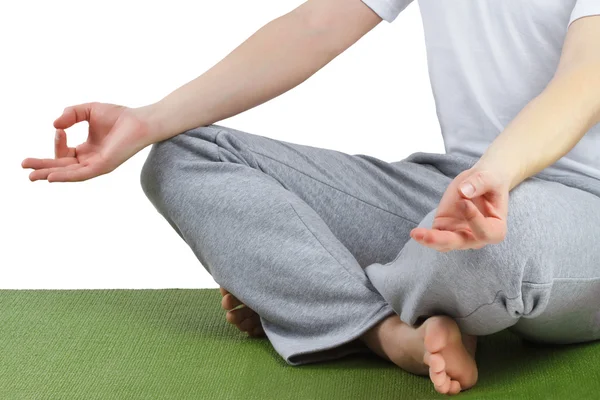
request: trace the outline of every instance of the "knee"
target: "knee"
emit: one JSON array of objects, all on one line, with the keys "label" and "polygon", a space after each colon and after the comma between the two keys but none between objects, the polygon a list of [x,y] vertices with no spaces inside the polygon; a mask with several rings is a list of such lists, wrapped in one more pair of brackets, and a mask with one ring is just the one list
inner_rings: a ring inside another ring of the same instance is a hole
[{"label": "knee", "polygon": [[178,193],[186,187],[182,183],[181,175],[182,170],[189,161],[186,161],[186,150],[184,146],[184,139],[181,134],[165,141],[159,142],[152,145],[140,172],[140,184],[144,193],[149,200],[160,213],[166,216],[168,206],[174,203],[174,199],[182,194]]},{"label": "knee", "polygon": [[[514,295],[519,291],[522,283],[539,284],[545,284],[551,282],[553,275],[552,257],[548,256],[545,223],[547,217],[538,204],[541,189],[536,182],[525,181],[511,192],[508,206],[507,231],[505,238],[498,244],[489,244],[479,249],[455,250],[443,253],[432,250],[431,259],[432,274],[440,275],[439,279],[448,279],[452,277],[459,280],[492,287],[497,291],[503,290]],[[431,220],[422,222],[423,226],[430,227],[434,212],[427,216]]]},{"label": "knee", "polygon": [[143,192],[152,203],[158,208],[158,204],[161,196],[165,189],[165,184],[169,179],[168,175],[173,163],[173,157],[172,152],[168,151],[165,142],[162,142],[153,144],[143,165],[140,174],[140,182]]},{"label": "knee", "polygon": [[184,132],[164,141],[158,142],[153,144],[142,167],[140,174],[140,184],[145,194],[156,207],[162,206],[166,197],[171,197],[186,188],[186,179],[190,179],[189,173],[202,174],[208,165],[219,160],[218,146],[213,141],[219,130],[211,126],[197,128]]},{"label": "knee", "polygon": [[[521,297],[522,291],[522,278],[524,269],[527,268],[527,258],[520,252],[511,250],[509,243],[484,246],[480,249],[458,250],[430,255],[430,262],[426,262],[425,280],[424,278],[422,292],[428,299],[435,298],[439,295],[440,301],[447,302],[454,317],[464,317],[475,313],[480,306],[492,304],[501,304],[514,315],[518,315],[524,311]],[[436,306],[444,306],[442,303]]]},{"label": "knee", "polygon": [[[502,242],[485,246],[479,249],[457,250],[441,252],[422,245],[412,239],[407,242],[394,262],[385,265],[375,264],[367,267],[366,272],[373,284],[404,321],[413,324],[420,318],[440,314],[444,314],[461,320],[461,327],[469,334],[488,334],[513,325],[522,317],[534,318],[544,312],[550,295],[556,262],[551,251],[544,244],[544,227],[551,217],[550,213],[538,205],[539,185],[527,183],[514,189],[511,193],[506,237]],[[418,225],[430,229],[437,209],[433,209]]]},{"label": "knee", "polygon": [[516,188],[511,194],[507,224],[507,235],[501,243],[487,245],[479,249],[457,250],[442,253],[426,248],[420,249],[425,277],[423,285],[429,288],[426,292],[431,296],[440,293],[446,293],[441,298],[455,302],[455,317],[464,317],[477,313],[484,314],[494,308],[515,318],[523,316],[531,318],[543,312],[547,303],[552,285],[554,266],[555,262],[545,249],[540,228],[540,213],[535,212],[537,184],[528,182],[524,185]]}]

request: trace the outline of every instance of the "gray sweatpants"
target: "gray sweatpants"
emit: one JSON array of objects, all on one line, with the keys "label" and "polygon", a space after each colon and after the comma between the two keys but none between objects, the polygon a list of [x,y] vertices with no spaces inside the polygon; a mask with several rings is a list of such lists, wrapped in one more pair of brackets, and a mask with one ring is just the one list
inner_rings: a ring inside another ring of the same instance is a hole
[{"label": "gray sweatpants", "polygon": [[453,178],[478,160],[464,155],[417,152],[402,161],[388,163],[366,155],[355,155],[276,140],[214,124],[194,129],[153,145],[141,174],[142,186],[149,199],[191,249],[216,282],[260,315],[263,327],[275,350],[292,366],[338,358],[351,353],[370,351],[356,338],[395,311],[405,323],[414,324],[423,317],[442,314],[454,317],[465,334],[486,335],[508,328],[530,340],[565,343],[600,340],[600,182],[591,178],[544,177],[544,171],[524,181],[510,192],[507,236],[503,242],[474,250],[458,250],[442,253],[419,244],[408,235],[415,226],[430,227],[439,201]]}]

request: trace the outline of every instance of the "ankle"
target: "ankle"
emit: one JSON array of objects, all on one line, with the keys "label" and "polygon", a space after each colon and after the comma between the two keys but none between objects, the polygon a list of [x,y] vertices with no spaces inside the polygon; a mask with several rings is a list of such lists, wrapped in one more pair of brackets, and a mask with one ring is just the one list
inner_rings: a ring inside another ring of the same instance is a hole
[{"label": "ankle", "polygon": [[402,323],[397,315],[394,314],[384,319],[364,333],[364,334],[358,338],[368,346],[371,350],[384,359],[390,360],[390,359],[383,347],[383,343],[386,339],[388,332],[395,326]]},{"label": "ankle", "polygon": [[360,338],[372,351],[381,357],[398,365],[409,372],[421,375],[427,373],[427,369],[423,361],[424,350],[423,339],[416,329],[401,321],[398,315],[394,314],[379,323],[363,334]]}]

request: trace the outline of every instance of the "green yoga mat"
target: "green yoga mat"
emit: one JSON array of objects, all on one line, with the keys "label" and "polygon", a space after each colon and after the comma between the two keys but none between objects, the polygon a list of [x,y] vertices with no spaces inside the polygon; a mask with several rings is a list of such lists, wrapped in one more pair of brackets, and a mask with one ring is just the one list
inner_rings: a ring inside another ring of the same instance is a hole
[{"label": "green yoga mat", "polygon": [[[430,399],[447,397],[435,393],[427,378],[411,375],[375,355],[355,354],[333,361],[294,367],[286,364],[274,350],[266,338],[250,338],[225,321],[225,312],[220,306],[221,295],[217,289],[163,289],[159,290],[0,290],[0,400],[23,399],[245,399]],[[507,331],[480,339],[478,355],[480,381],[476,387],[458,396],[464,399],[600,399],[600,343],[553,348],[525,344]]]}]

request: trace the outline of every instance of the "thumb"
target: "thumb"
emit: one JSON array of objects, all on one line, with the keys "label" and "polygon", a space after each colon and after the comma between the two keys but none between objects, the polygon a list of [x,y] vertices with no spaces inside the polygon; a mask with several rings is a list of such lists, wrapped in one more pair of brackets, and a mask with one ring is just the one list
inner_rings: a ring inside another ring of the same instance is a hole
[{"label": "thumb", "polygon": [[491,189],[489,182],[485,175],[482,171],[477,171],[472,174],[465,179],[459,186],[459,190],[463,196],[467,198],[471,198],[476,197],[482,195]]}]

